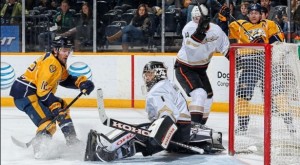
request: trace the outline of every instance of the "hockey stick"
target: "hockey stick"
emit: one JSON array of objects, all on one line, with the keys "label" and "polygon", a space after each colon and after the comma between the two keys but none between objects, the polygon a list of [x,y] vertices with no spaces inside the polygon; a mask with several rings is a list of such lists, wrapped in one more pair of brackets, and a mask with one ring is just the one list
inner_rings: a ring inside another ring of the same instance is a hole
[{"label": "hockey stick", "polygon": [[[103,96],[103,92],[101,88],[97,89],[97,94],[98,110],[101,122],[105,125],[110,127],[114,128],[127,132],[140,135],[148,138],[151,132],[147,130],[134,125],[130,124],[120,121],[110,118],[106,115],[104,107]],[[177,142],[173,141],[170,141],[170,143],[174,144],[198,153],[201,154],[205,153],[204,152],[204,150],[198,147],[192,146]]]},{"label": "hockey stick", "polygon": [[[248,32],[249,31],[244,28],[246,27],[242,27],[244,26],[238,22],[235,17],[231,16],[233,15],[229,13],[230,18],[231,18],[245,31],[248,36],[249,38],[250,36],[250,40],[253,40],[255,38]],[[221,6],[222,8],[222,4],[219,4],[221,3],[217,1],[219,0],[214,0],[220,8]]]},{"label": "hockey stick", "polygon": [[[11,137],[13,143],[18,146],[22,148],[29,148],[27,147],[31,146],[32,142],[33,142],[37,135],[44,134],[47,130],[48,129],[49,129],[52,124],[56,123],[57,119],[63,115],[59,115],[57,116],[51,120],[51,122],[41,131],[33,138],[28,142],[27,143],[23,142],[22,142],[18,140],[12,136]],[[70,108],[79,98],[80,97],[87,91],[85,90],[81,91],[77,96],[77,97],[72,100],[71,103],[66,106],[62,111],[64,111]],[[67,115],[66,112],[65,112],[63,116]]]},{"label": "hockey stick", "polygon": [[200,6],[202,5],[200,4],[205,4],[207,0],[196,0],[197,4],[198,7],[200,12],[201,16],[205,16],[204,15]]}]

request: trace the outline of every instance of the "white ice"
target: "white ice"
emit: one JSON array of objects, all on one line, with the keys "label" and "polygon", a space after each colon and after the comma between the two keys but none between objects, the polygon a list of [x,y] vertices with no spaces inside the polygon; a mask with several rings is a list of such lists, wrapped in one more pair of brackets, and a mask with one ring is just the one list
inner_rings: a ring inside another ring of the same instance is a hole
[{"label": "white ice", "polygon": [[[10,165],[14,164],[31,165],[49,165],[62,164],[67,165],[106,164],[108,163],[96,162],[84,162],[83,160],[85,149],[85,145],[88,133],[92,129],[96,130],[97,132],[106,133],[112,129],[102,125],[99,118],[97,108],[71,108],[71,114],[78,136],[82,141],[84,143],[82,147],[73,148],[69,148],[65,145],[65,141],[63,136],[58,127],[57,131],[52,140],[51,146],[49,146],[50,154],[50,159],[44,160],[40,160],[34,159],[32,146],[26,149],[21,148],[12,143],[11,136],[13,136],[19,140],[25,142],[27,142],[34,137],[36,128],[29,118],[25,113],[18,110],[14,107],[1,107],[1,164],[6,164]],[[135,156],[121,160],[116,161],[110,164],[136,164],[158,165],[165,164],[180,165],[187,164],[194,165],[198,164],[221,165],[239,165],[244,164],[263,165],[262,158],[248,155],[230,156],[228,154],[228,150],[221,153],[213,155],[196,155],[174,154],[167,153],[163,151],[152,156],[144,157],[140,154],[136,154]],[[107,109],[107,115],[118,120],[134,124],[147,122],[146,113],[140,109],[130,109]],[[207,125],[207,126],[223,133],[223,144],[225,148],[228,148],[228,113],[217,113],[211,112]]]}]

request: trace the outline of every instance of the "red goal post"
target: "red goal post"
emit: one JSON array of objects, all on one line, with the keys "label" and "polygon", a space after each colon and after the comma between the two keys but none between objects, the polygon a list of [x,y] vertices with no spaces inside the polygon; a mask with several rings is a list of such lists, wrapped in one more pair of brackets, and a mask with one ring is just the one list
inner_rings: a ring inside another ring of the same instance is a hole
[{"label": "red goal post", "polygon": [[300,45],[284,43],[278,43],[274,44],[232,44],[230,48],[230,71],[229,104],[229,155],[242,154],[253,154],[263,156],[264,164],[277,164],[296,163],[300,162],[300,68]]}]

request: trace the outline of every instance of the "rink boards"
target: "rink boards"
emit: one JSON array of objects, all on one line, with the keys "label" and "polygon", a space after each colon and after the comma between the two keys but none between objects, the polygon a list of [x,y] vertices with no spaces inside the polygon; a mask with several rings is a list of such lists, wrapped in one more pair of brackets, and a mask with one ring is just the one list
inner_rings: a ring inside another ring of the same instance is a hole
[{"label": "rink boards", "polygon": [[[102,88],[104,93],[104,102],[106,107],[133,108],[143,108],[145,104],[144,100],[144,96],[141,88],[143,84],[142,75],[143,68],[146,63],[150,61],[161,61],[165,63],[168,68],[168,78],[178,84],[173,67],[176,59],[176,53],[93,53],[76,53],[67,60],[69,73],[77,75],[80,74],[84,74],[95,83],[96,88]],[[228,111],[229,69],[229,63],[226,58],[219,54],[215,54],[212,58],[207,71],[214,93],[214,101],[212,111],[220,111],[224,112]],[[2,53],[1,57],[1,75],[4,72],[2,68],[5,65],[10,65],[13,69],[15,74],[15,78],[21,75],[31,63],[44,53]],[[88,96],[83,97],[73,106],[88,107],[96,107],[96,92],[94,91]],[[56,94],[58,96],[64,98],[69,101],[77,95],[80,91],[59,87]],[[10,87],[5,86],[1,86],[1,99],[2,106],[12,106],[13,104],[12,98],[9,95]],[[189,102],[191,99],[183,92],[184,95]],[[3,81],[1,76],[1,85]],[[181,87],[179,88],[183,91]]]}]

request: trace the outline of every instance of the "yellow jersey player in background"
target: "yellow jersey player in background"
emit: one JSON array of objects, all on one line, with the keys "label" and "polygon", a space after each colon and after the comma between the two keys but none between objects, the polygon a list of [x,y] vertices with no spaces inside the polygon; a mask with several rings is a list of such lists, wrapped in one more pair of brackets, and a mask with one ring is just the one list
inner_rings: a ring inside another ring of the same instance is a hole
[{"label": "yellow jersey player in background", "polygon": [[46,131],[46,133],[41,134],[40,132],[46,128],[46,127],[56,116],[61,115],[57,120],[59,126],[66,139],[67,145],[72,145],[80,142],[77,138],[75,129],[71,118],[69,109],[65,110],[64,109],[67,105],[66,101],[56,96],[55,95],[58,85],[68,88],[85,90],[88,95],[94,90],[94,84],[84,76],[75,77],[68,74],[67,67],[67,60],[72,51],[72,42],[68,38],[56,37],[52,42],[52,52],[48,52],[44,55],[40,57],[29,66],[23,75],[22,75],[16,79],[11,88],[10,94],[14,99],[15,104],[18,109],[26,113],[37,127],[37,136],[33,142],[33,146],[36,158],[40,158],[42,150],[39,145],[43,140],[51,138],[56,130],[56,124],[52,124]]},{"label": "yellow jersey player in background", "polygon": [[[264,73],[263,75],[264,67],[264,53],[262,50],[245,48],[246,49],[239,49],[238,55],[236,58],[236,66],[240,73],[238,79],[238,84],[236,94],[238,98],[236,102],[238,121],[238,125],[236,132],[242,133],[248,130],[248,126],[250,119],[251,110],[248,102],[252,99],[255,87],[258,82],[261,81],[262,85],[264,84]],[[238,20],[229,24],[229,30],[228,35],[231,42],[244,43],[267,43],[271,44],[275,42],[284,42],[284,34],[279,26],[273,21],[266,19],[262,19],[262,12],[264,9],[258,4],[251,4],[248,9],[248,20]],[[288,128],[289,132],[295,132],[292,122],[292,117],[286,108],[288,103],[287,97],[283,93],[285,89],[282,88],[281,81],[276,81],[276,74],[272,76],[273,83],[272,88],[278,88],[277,92],[273,92],[272,101],[276,110],[273,112],[279,112]],[[219,18],[223,18],[227,19],[229,15],[229,8],[223,6],[219,14]],[[279,66],[271,66],[276,70],[282,68]],[[227,27],[221,24],[220,27]]]},{"label": "yellow jersey player in background", "polygon": [[248,8],[248,20],[240,20],[234,21],[227,26],[226,20],[228,20],[229,14],[230,9],[224,5],[221,9],[219,16],[220,21],[219,24],[223,30],[223,31],[227,32],[229,30],[228,36],[232,43],[234,42],[241,43],[269,43],[271,44],[277,41],[283,42],[284,40],[284,34],[279,26],[273,21],[266,19],[262,19],[262,7],[258,4],[251,4]]}]

